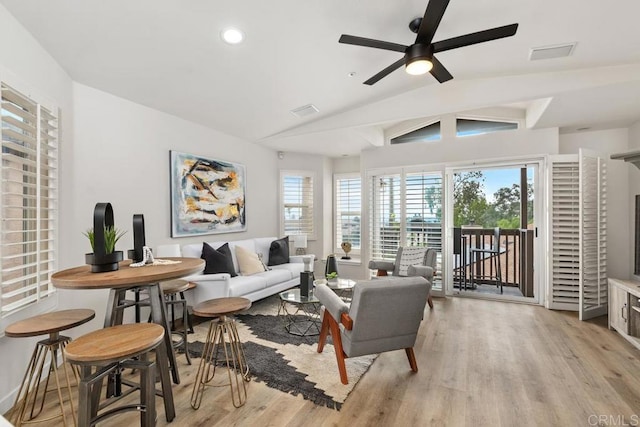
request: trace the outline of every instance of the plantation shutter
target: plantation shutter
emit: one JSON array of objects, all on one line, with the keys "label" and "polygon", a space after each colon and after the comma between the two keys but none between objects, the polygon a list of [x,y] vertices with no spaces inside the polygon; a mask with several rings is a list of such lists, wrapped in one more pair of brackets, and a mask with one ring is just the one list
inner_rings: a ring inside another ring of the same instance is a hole
[{"label": "plantation shutter", "polygon": [[282,217],[282,233],[285,235],[296,235],[305,234],[309,238],[315,238],[315,234],[313,217],[314,213],[313,206],[313,177],[311,173],[303,172],[283,172],[282,179],[282,198],[283,202],[282,206],[283,210]]},{"label": "plantation shutter", "polygon": [[568,155],[566,156],[550,156],[550,202],[549,206],[550,218],[549,222],[550,228],[550,257],[549,261],[550,279],[548,302],[549,308],[553,309],[577,311],[579,306],[580,284],[580,239],[579,162],[577,156]]},{"label": "plantation shutter", "polygon": [[580,202],[581,270],[580,303],[580,320],[587,320],[607,313],[608,297],[606,227],[607,212],[606,205],[606,162],[585,150],[580,150]]},{"label": "plantation shutter", "polygon": [[341,242],[348,242],[352,244],[352,250],[359,250],[361,245],[361,180],[360,176],[346,176],[342,177],[337,177],[335,181],[336,207],[335,217],[336,219],[335,248],[340,249]]},{"label": "plantation shutter", "polygon": [[579,311],[581,320],[606,313],[607,306],[606,239],[606,163],[601,159],[582,150],[580,155],[549,156],[550,201],[549,206],[549,284],[547,302],[550,309]]},{"label": "plantation shutter", "polygon": [[405,246],[427,246],[441,251],[442,241],[442,173],[408,173],[405,178],[405,207],[407,219]]},{"label": "plantation shutter", "polygon": [[[441,265],[442,251],[442,229],[443,181],[442,172],[418,172],[416,173],[406,173],[405,178],[405,192],[404,200],[406,223],[405,227],[406,233],[405,240],[405,246],[424,246],[435,249],[438,253],[436,271],[442,271]],[[441,285],[440,275],[437,275],[433,284],[438,289]]]},{"label": "plantation shutter", "polygon": [[56,114],[2,82],[1,86],[2,104],[2,171],[0,207],[2,213],[0,251],[0,312],[3,316],[36,302],[52,293],[54,289],[49,279],[56,267],[57,191],[57,152],[58,146]]},{"label": "plantation shutter", "polygon": [[372,259],[380,259],[395,260],[397,250],[400,245],[401,227],[401,182],[399,173],[398,174],[371,176],[370,218],[370,255]]}]

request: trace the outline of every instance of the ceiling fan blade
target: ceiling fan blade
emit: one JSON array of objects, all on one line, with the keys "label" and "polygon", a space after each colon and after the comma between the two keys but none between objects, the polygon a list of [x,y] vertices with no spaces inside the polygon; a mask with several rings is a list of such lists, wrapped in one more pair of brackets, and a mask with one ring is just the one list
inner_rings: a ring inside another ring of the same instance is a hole
[{"label": "ceiling fan blade", "polygon": [[339,40],[339,43],[355,45],[400,52],[404,53],[407,48],[407,46],[389,42],[366,38],[348,35],[342,35]]},{"label": "ceiling fan blade", "polygon": [[443,83],[454,78],[449,72],[442,64],[441,62],[434,57],[432,57],[431,60],[433,67],[430,72],[433,76],[439,83]]},{"label": "ceiling fan blade", "polygon": [[444,14],[450,0],[429,0],[425,13],[418,31],[415,43],[430,44],[434,36]]},{"label": "ceiling fan blade", "polygon": [[441,52],[457,48],[485,42],[512,36],[516,33],[518,27],[518,23],[473,33],[433,43],[433,53]]},{"label": "ceiling fan blade", "polygon": [[367,80],[363,83],[367,85],[372,85],[388,75],[392,72],[403,66],[405,63],[405,58],[403,57]]}]

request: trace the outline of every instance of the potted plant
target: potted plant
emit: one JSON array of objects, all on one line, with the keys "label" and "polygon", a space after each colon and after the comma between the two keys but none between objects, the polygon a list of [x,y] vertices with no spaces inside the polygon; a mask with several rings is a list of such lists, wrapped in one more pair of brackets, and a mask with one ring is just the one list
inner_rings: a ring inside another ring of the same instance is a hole
[{"label": "potted plant", "polygon": [[113,212],[110,203],[97,203],[94,212],[94,227],[89,229],[83,234],[89,239],[93,252],[85,255],[86,263],[91,265],[91,271],[95,273],[100,272],[116,271],[119,267],[118,262],[122,261],[123,257],[122,251],[115,251],[115,247],[118,240],[126,233],[114,227],[113,216]]}]

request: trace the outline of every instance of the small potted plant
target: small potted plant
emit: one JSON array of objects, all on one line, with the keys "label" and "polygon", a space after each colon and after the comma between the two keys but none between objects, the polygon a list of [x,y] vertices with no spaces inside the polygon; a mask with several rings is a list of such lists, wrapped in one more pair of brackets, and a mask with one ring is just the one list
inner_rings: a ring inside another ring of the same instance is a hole
[{"label": "small potted plant", "polygon": [[119,267],[118,263],[123,260],[123,251],[115,251],[115,246],[118,241],[125,233],[114,226],[113,219],[113,212],[110,203],[97,203],[94,212],[94,227],[89,229],[83,234],[89,239],[93,252],[85,255],[86,263],[91,265],[91,271],[95,273],[101,272],[116,271]]}]

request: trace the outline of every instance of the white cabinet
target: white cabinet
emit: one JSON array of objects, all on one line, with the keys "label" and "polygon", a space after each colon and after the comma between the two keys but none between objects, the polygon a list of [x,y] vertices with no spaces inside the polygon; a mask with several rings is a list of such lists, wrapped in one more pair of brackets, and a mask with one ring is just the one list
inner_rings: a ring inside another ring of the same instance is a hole
[{"label": "white cabinet", "polygon": [[626,339],[640,349],[640,281],[635,281],[615,279],[609,278],[609,327],[615,330],[619,333]]},{"label": "white cabinet", "polygon": [[610,287],[609,294],[610,298],[609,317],[609,325],[611,329],[614,329],[621,333],[628,334],[629,332],[629,294],[623,287],[612,285],[610,280]]}]

